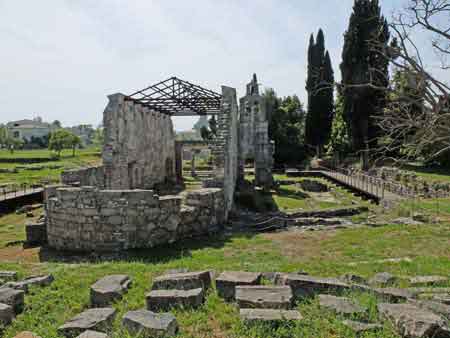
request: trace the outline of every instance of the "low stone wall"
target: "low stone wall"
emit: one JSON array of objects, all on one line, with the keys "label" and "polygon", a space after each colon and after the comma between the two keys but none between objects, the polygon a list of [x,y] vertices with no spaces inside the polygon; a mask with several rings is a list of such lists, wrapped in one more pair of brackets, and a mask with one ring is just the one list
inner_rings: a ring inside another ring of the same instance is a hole
[{"label": "low stone wall", "polygon": [[87,186],[93,186],[101,188],[105,188],[105,174],[103,166],[98,166],[96,167],[92,167],[75,170],[70,170],[62,172],[61,176],[61,180],[62,184],[68,185]]},{"label": "low stone wall", "polygon": [[51,247],[62,250],[85,251],[115,251],[138,248],[150,248],[158,245],[175,242],[180,239],[196,235],[205,234],[215,231],[224,222],[224,197],[221,189],[203,189],[186,193],[182,196],[158,196],[151,190],[99,190],[92,187],[72,188],[64,187],[46,193],[47,229],[48,243]]}]

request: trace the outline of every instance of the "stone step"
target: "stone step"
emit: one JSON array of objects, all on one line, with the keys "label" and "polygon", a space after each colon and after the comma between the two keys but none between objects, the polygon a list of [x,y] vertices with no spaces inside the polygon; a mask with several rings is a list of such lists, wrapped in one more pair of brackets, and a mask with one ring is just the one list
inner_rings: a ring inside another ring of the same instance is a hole
[{"label": "stone step", "polygon": [[267,309],[240,309],[240,316],[241,320],[249,324],[261,322],[273,322],[277,323],[287,321],[298,321],[303,318],[299,311],[293,310]]},{"label": "stone step", "polygon": [[240,308],[249,308],[272,309],[283,309],[287,310],[292,307],[293,299],[293,294],[291,288],[288,286],[236,286],[236,291],[235,298]]},{"label": "stone step", "polygon": [[122,321],[122,325],[132,334],[144,337],[169,337],[175,335],[178,330],[178,325],[175,317],[170,313],[162,313],[158,314],[147,310],[139,310],[135,311],[130,311],[125,314]]},{"label": "stone step", "polygon": [[110,275],[102,278],[92,285],[90,291],[91,304],[95,307],[105,307],[112,304],[115,301],[122,299],[123,294],[128,290],[131,284],[131,279],[126,275]]},{"label": "stone step", "polygon": [[184,290],[188,290],[200,288],[207,290],[211,287],[211,276],[210,271],[202,271],[198,272],[194,272],[178,273],[167,274],[157,277],[153,281],[152,290],[166,290],[173,289]]},{"label": "stone step", "polygon": [[174,289],[170,290],[153,290],[146,295],[146,299],[147,309],[151,311],[167,311],[174,307],[181,308],[194,308],[202,305],[204,301],[204,291],[201,287],[196,289],[188,290],[178,290]]},{"label": "stone step", "polygon": [[236,286],[241,285],[259,285],[261,281],[261,273],[257,273],[237,271],[225,271],[219,275],[216,279],[216,286],[219,297],[223,298],[227,301],[233,301],[235,298],[235,290]]}]

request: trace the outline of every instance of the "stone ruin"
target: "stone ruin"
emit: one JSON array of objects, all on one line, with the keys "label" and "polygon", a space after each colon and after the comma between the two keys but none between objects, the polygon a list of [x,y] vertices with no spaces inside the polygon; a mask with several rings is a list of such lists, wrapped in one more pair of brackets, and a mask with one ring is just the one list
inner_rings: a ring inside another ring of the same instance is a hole
[{"label": "stone ruin", "polygon": [[[257,90],[256,77],[249,86],[248,95],[241,100],[241,105],[252,105],[253,112],[263,111],[250,119],[239,113],[235,89],[223,86],[221,95],[176,78],[172,78],[129,96],[120,93],[108,96],[109,102],[103,114],[105,137],[102,155],[103,165],[62,173],[62,186],[47,187],[45,194],[47,240],[49,246],[60,250],[89,251],[118,251],[126,249],[147,248],[174,242],[183,238],[215,232],[223,225],[233,207],[234,194],[238,176],[243,174],[241,163],[247,155],[255,157],[256,184],[271,185],[271,146],[267,136],[268,126],[262,99]],[[175,185],[182,174],[180,167],[181,147],[176,143],[171,117],[212,113],[217,114],[218,136],[209,144],[213,161],[213,175],[203,182],[204,188],[172,195],[159,196],[156,192],[159,186]],[[247,130],[251,132],[251,138],[246,135]],[[251,128],[244,128],[250,122]],[[237,155],[243,152],[244,156]]]}]

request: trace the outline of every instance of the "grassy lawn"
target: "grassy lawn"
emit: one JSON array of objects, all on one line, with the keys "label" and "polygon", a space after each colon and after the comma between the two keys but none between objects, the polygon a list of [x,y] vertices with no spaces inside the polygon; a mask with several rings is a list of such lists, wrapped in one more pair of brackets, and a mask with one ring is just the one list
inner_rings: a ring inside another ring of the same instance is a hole
[{"label": "grassy lawn", "polygon": [[[19,167],[17,173],[0,173],[0,184],[21,184],[25,183],[30,184],[39,183],[43,180],[54,182],[58,182],[61,172],[65,170],[78,168],[86,166],[96,165],[101,163],[100,153],[98,149],[89,148],[77,150],[75,157],[72,156],[72,150],[63,150],[60,160],[51,159],[52,152],[47,150],[16,151],[12,155],[8,151],[0,150],[0,158],[12,158],[19,159],[14,163],[0,163],[0,168],[13,169]],[[19,161],[25,158],[47,158],[50,160],[44,162],[24,164]],[[36,167],[40,170],[31,170]]]},{"label": "grassy lawn", "polygon": [[[53,273],[56,280],[49,288],[33,289],[26,297],[25,310],[3,334],[4,338],[13,337],[18,331],[29,330],[45,338],[61,338],[56,329],[68,319],[89,307],[89,286],[98,279],[108,274],[125,273],[133,277],[133,286],[122,300],[113,305],[119,311],[110,338],[132,338],[122,330],[120,323],[122,315],[129,310],[139,309],[145,307],[145,295],[151,288],[152,279],[168,269],[185,268],[192,270],[212,269],[218,272],[229,270],[294,272],[302,269],[312,275],[328,277],[339,276],[344,273],[355,273],[367,278],[378,272],[387,271],[399,276],[434,275],[450,275],[450,226],[446,224],[435,224],[415,226],[391,225],[376,228],[366,227],[316,232],[303,232],[291,231],[254,235],[239,233],[182,241],[167,247],[131,252],[115,260],[97,261],[91,257],[69,257],[45,248],[22,249],[20,245],[6,245],[10,242],[23,239],[25,217],[21,215],[8,215],[0,218],[0,270],[12,269],[18,271],[22,277],[38,273]],[[174,310],[180,327],[179,337],[188,338],[210,337],[219,338],[227,337],[234,338],[242,337],[265,338],[317,337],[349,338],[355,335],[341,324],[341,317],[319,308],[316,298],[296,304],[305,319],[295,324],[285,324],[278,327],[262,326],[247,327],[240,322],[237,306],[225,303],[211,289],[204,306],[196,310]],[[369,308],[369,312],[361,319],[372,320],[376,319],[376,303],[374,295],[354,293],[348,295]],[[382,331],[366,335],[363,337],[398,337],[386,322]],[[406,257],[411,260],[395,263],[381,263],[380,259]],[[443,200],[443,214],[450,216],[450,200]],[[408,286],[403,279],[398,286]]]}]

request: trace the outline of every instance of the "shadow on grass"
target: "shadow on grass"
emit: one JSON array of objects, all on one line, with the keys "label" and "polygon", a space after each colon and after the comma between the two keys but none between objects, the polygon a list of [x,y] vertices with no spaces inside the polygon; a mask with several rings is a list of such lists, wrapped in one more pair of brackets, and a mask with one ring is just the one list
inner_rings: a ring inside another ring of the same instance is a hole
[{"label": "shadow on grass", "polygon": [[168,244],[146,249],[134,249],[115,252],[104,253],[90,252],[84,253],[80,252],[56,250],[47,246],[42,246],[39,253],[40,262],[63,263],[77,263],[124,262],[139,262],[151,264],[167,263],[173,260],[180,259],[184,257],[192,257],[192,251],[209,248],[216,249],[221,249],[235,237],[251,238],[256,234],[237,232],[230,235],[220,233],[209,236],[201,236],[188,239],[184,239],[172,244]]}]

